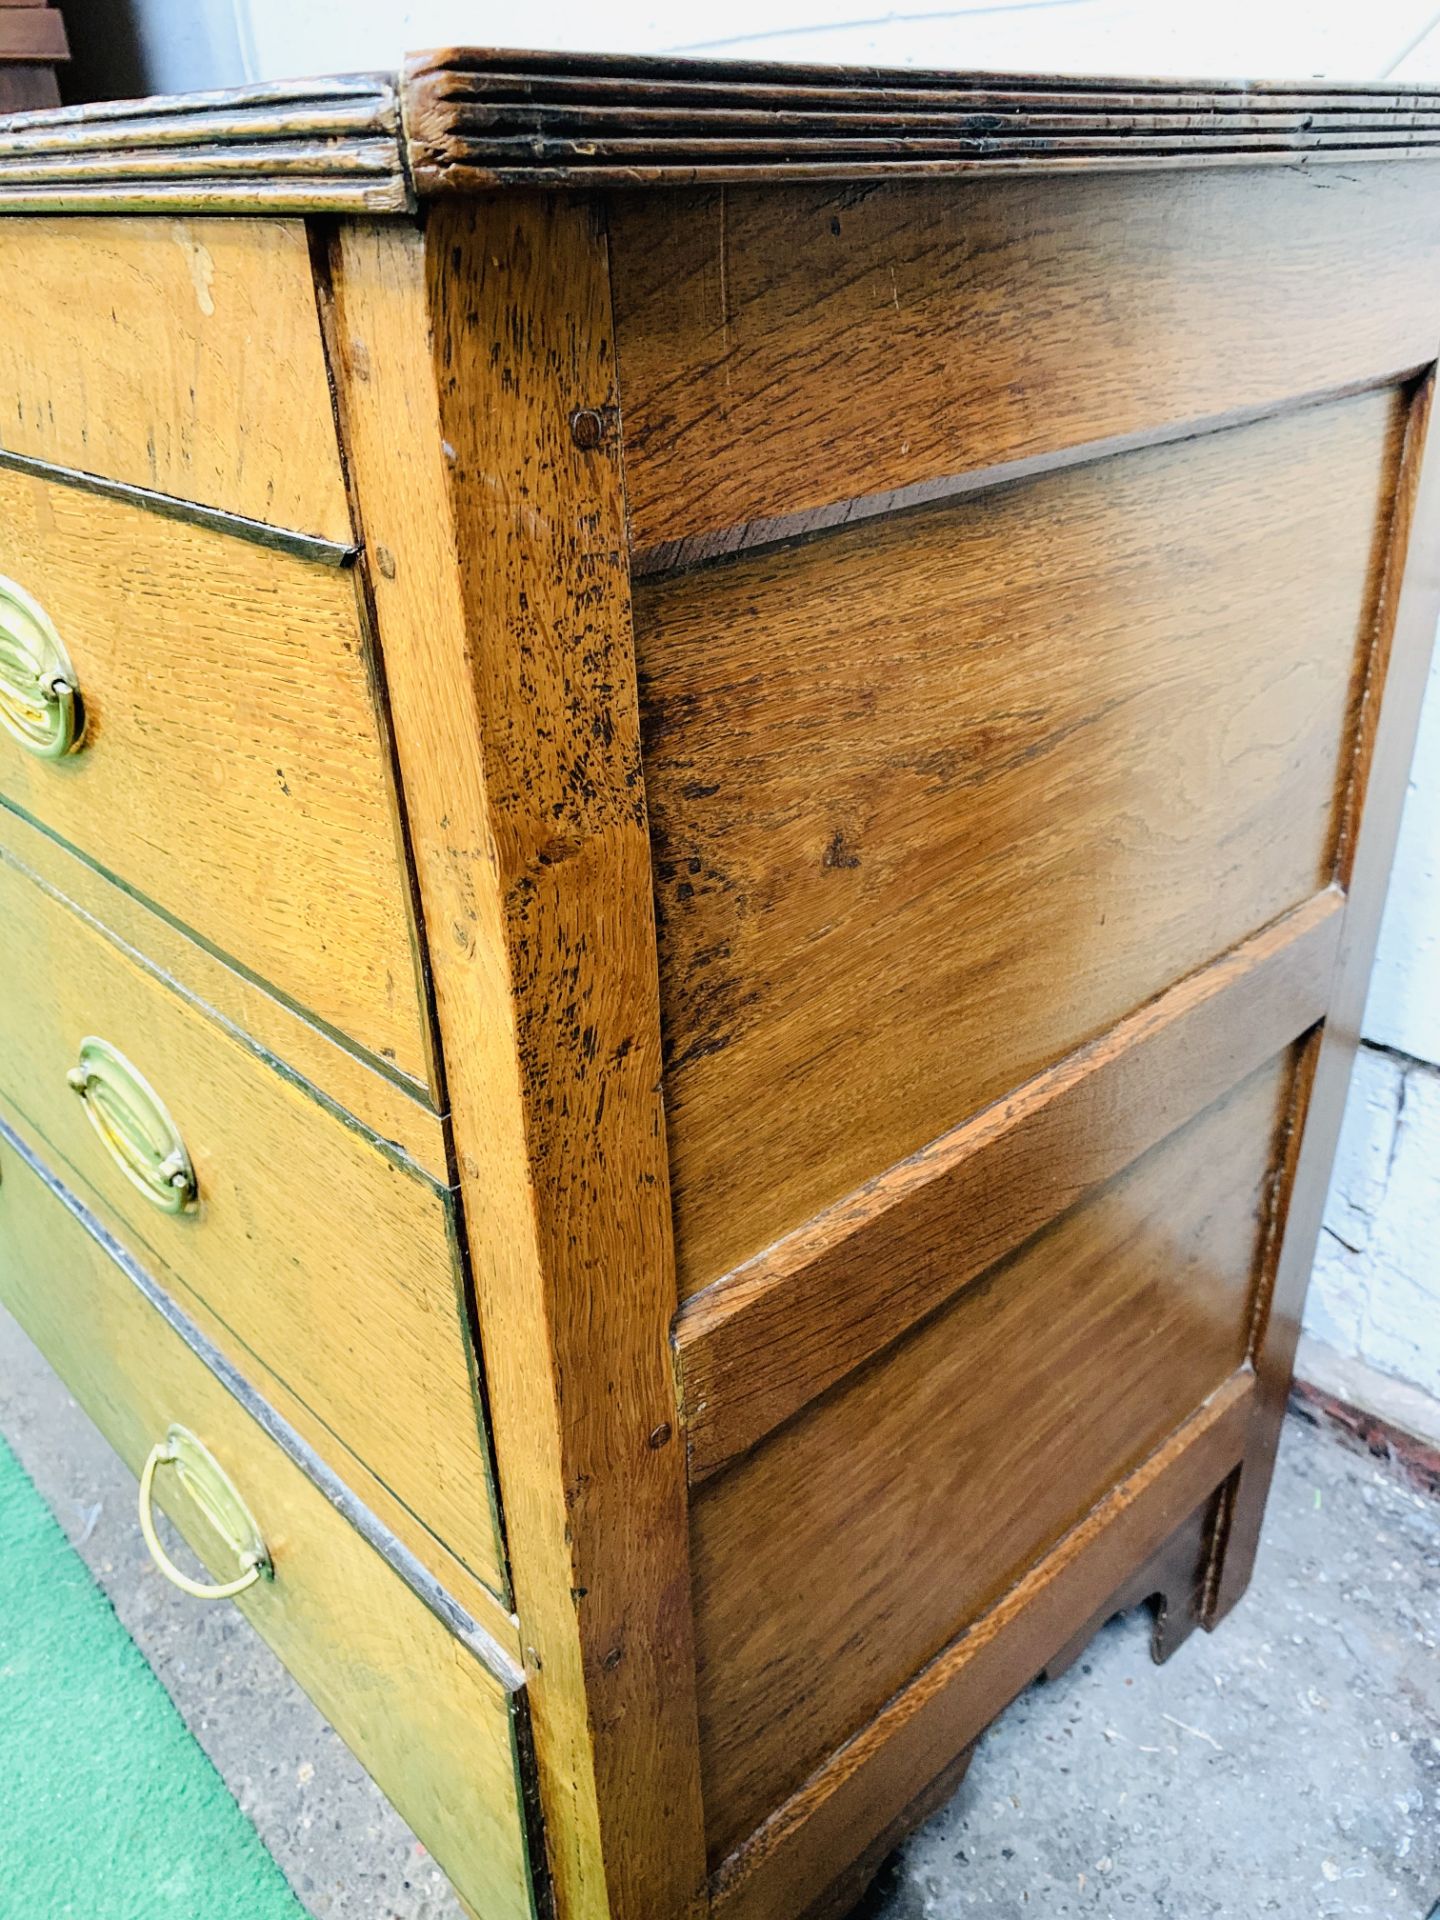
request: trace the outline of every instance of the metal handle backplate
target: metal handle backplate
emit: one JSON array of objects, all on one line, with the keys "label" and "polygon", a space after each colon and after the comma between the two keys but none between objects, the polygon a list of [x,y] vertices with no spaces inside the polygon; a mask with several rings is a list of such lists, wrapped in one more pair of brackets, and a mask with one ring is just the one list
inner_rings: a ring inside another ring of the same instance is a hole
[{"label": "metal handle backplate", "polygon": [[68,1083],[81,1096],[86,1113],[108,1153],[132,1184],[153,1204],[167,1212],[178,1213],[193,1205],[199,1192],[195,1169],[176,1125],[157,1094],[133,1063],[105,1040],[90,1035],[81,1042],[77,1064],[67,1074]]},{"label": "metal handle backplate", "polygon": [[84,718],[76,675],[69,656],[52,621],[39,604],[14,582],[0,575],[0,726],[33,755],[46,759],[61,759],[80,744]]},{"label": "metal handle backplate", "polygon": [[[216,1600],[234,1597],[273,1574],[273,1565],[259,1528],[227,1473],[200,1440],[184,1426],[171,1425],[164,1440],[153,1446],[142,1471],[139,1494],[139,1520],[145,1543],[159,1571],[177,1588],[198,1599]],[[242,1571],[231,1580],[214,1583],[196,1582],[175,1566],[160,1542],[154,1523],[153,1496],[155,1476],[162,1467],[171,1467],[213,1531],[236,1556]]]}]

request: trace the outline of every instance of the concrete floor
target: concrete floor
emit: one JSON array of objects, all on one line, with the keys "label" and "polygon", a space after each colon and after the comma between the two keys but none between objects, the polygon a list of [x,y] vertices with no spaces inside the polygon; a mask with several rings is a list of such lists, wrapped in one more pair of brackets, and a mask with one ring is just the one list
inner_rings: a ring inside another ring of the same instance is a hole
[{"label": "concrete floor", "polygon": [[[1031,1689],[987,1736],[959,1793],[887,1868],[864,1910],[870,1920],[1013,1920],[1159,1916],[1164,1920],[1440,1920],[1440,1504],[1328,1430],[1291,1418],[1252,1594],[1216,1636],[1195,1635],[1163,1670],[1148,1662],[1146,1623],[1133,1617],[1112,1623],[1064,1680]],[[0,1426],[316,1920],[461,1920],[441,1874],[233,1608],[191,1603],[154,1574],[134,1526],[134,1485],[18,1330],[0,1313]]]},{"label": "concrete floor", "polygon": [[1148,1616],[1121,1617],[1101,1632],[1084,1658],[1058,1683],[1033,1687],[987,1735],[956,1798],[909,1842],[869,1909],[886,1920],[942,1920],[979,1913],[991,1920],[1115,1920],[1144,1915],[1173,1920],[1440,1920],[1440,1503],[1322,1427],[1290,1416],[1255,1578],[1247,1597],[1214,1635],[1196,1634],[1161,1668],[1148,1659]]}]

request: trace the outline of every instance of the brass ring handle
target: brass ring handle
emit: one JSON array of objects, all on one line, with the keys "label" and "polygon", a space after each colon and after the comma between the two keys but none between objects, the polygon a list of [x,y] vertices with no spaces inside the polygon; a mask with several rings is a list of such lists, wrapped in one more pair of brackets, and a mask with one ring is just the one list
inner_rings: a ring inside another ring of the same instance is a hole
[{"label": "brass ring handle", "polygon": [[0,724],[18,743],[40,759],[60,759],[80,745],[84,718],[75,671],[59,634],[43,608],[16,583],[0,575]]},{"label": "brass ring handle", "polygon": [[[165,1439],[153,1446],[142,1471],[139,1489],[139,1522],[146,1546],[157,1568],[173,1585],[194,1598],[209,1600],[232,1598],[273,1574],[273,1565],[258,1528],[228,1475],[200,1441],[184,1427],[172,1426]],[[232,1580],[215,1583],[196,1582],[175,1566],[161,1544],[154,1524],[153,1495],[155,1475],[162,1466],[174,1466],[183,1484],[213,1528],[238,1557],[243,1571]]]},{"label": "brass ring handle", "polygon": [[103,1039],[91,1035],[82,1041],[77,1065],[68,1070],[67,1082],[83,1101],[87,1115],[106,1150],[132,1184],[163,1212],[179,1213],[195,1203],[199,1192],[195,1169],[177,1127],[162,1101],[131,1061]]}]

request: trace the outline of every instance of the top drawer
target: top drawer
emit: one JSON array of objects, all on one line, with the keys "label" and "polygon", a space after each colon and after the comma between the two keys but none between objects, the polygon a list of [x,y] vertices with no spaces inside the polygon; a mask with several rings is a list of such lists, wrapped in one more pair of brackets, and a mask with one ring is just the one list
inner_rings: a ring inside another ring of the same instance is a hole
[{"label": "top drawer", "polygon": [[7,292],[0,318],[0,443],[6,450],[348,545],[351,533],[304,225],[301,221],[40,217],[0,219],[0,274]]},{"label": "top drawer", "polygon": [[[0,468],[0,723],[0,799],[39,822],[221,954],[412,1082],[428,1081],[427,1030],[391,765],[351,571],[292,556],[72,485]],[[38,692],[50,669],[76,685],[83,728],[77,749],[65,753],[64,701]]]}]

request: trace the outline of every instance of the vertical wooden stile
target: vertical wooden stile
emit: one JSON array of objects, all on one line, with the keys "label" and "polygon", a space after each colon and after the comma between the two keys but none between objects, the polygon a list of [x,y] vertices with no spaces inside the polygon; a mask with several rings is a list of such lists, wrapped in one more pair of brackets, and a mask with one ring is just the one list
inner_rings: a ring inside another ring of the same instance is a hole
[{"label": "vertical wooden stile", "polygon": [[606,240],[587,202],[529,195],[437,203],[424,226],[346,223],[336,243],[337,380],[370,569],[426,923],[492,1410],[556,1904],[561,1916],[670,1920],[704,1911],[704,1880],[684,1466],[666,1341],[676,1302],[660,1077],[659,1013],[649,847],[640,761]]},{"label": "vertical wooden stile", "polygon": [[1252,1572],[1287,1399],[1301,1319],[1362,1021],[1440,608],[1440,456],[1431,445],[1435,375],[1433,367],[1411,400],[1348,793],[1343,797],[1336,876],[1347,895],[1329,1011],[1299,1059],[1288,1150],[1281,1158],[1278,1227],[1257,1307],[1251,1352],[1259,1389],[1244,1462],[1221,1515],[1206,1624],[1216,1625],[1244,1593]]}]

